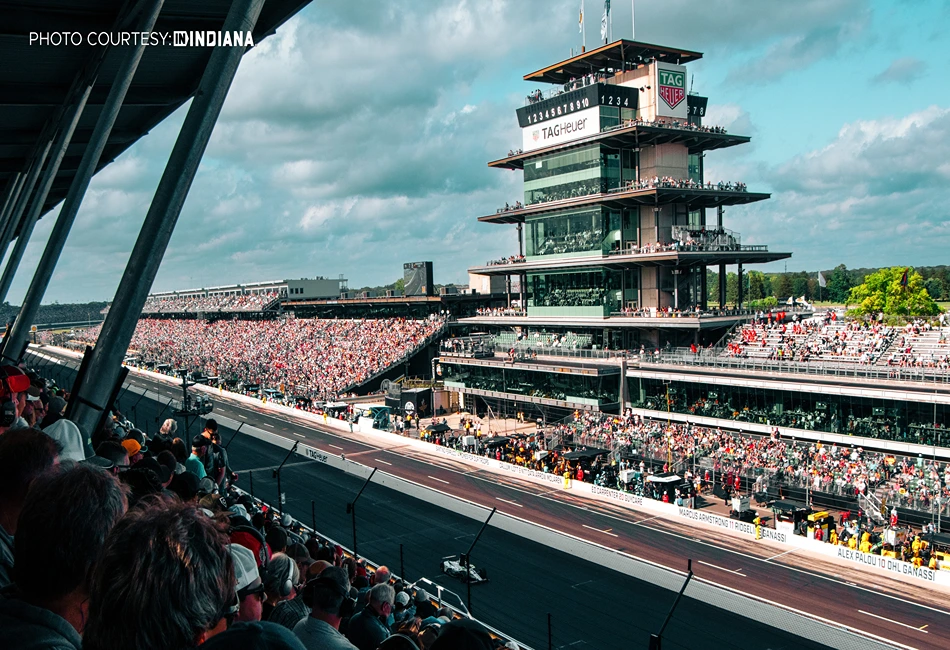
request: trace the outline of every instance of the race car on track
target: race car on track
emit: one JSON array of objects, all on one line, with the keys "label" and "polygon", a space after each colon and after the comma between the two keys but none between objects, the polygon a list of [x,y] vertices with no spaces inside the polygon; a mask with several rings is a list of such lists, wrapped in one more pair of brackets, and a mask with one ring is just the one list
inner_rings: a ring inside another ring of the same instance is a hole
[{"label": "race car on track", "polygon": [[466,568],[463,556],[458,555],[454,555],[443,558],[440,565],[441,571],[445,574],[455,578],[464,583],[469,582],[476,584],[488,581],[487,571],[484,569],[477,569],[472,565],[469,566],[468,574],[466,574]]}]

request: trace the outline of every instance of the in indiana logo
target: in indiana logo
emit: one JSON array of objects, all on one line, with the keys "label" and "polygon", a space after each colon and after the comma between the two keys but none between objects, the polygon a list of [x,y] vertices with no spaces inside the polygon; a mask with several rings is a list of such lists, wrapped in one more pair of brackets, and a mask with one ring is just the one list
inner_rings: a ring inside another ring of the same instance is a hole
[{"label": "in indiana logo", "polygon": [[685,72],[662,69],[658,70],[659,82],[659,93],[662,98],[670,108],[675,108],[685,97]]},{"label": "in indiana logo", "polygon": [[536,141],[539,139],[540,135],[539,130],[534,130],[532,133],[533,140]]}]

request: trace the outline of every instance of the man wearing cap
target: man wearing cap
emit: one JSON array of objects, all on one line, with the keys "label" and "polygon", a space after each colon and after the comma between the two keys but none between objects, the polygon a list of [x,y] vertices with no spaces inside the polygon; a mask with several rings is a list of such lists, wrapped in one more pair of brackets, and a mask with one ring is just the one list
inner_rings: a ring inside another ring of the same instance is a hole
[{"label": "man wearing cap", "polygon": [[310,602],[311,610],[310,615],[296,624],[294,633],[308,650],[359,650],[339,632],[340,611],[349,590],[349,582],[345,570],[339,567],[328,567],[321,572],[318,577],[308,582],[305,588],[304,597]]},{"label": "man wearing cap", "polygon": [[391,633],[387,620],[393,609],[395,594],[393,587],[388,584],[377,584],[369,591],[369,603],[351,619],[347,628],[347,638],[360,650],[375,650]]},{"label": "man wearing cap", "polygon": [[40,423],[40,428],[46,428],[63,417],[67,406],[66,400],[62,397],[58,395],[54,395],[49,400],[46,414]]},{"label": "man wearing cap", "polygon": [[30,386],[30,379],[19,368],[9,365],[0,366],[0,435],[11,429],[25,427],[27,423],[19,417],[26,400],[22,397]]},{"label": "man wearing cap", "polygon": [[209,439],[201,435],[198,435],[193,438],[193,448],[192,455],[188,457],[185,463],[186,470],[192,472],[200,479],[204,478],[207,474],[204,465],[204,459],[207,453],[207,448],[210,443]]},{"label": "man wearing cap", "polygon": [[229,466],[227,451],[220,444],[217,421],[209,417],[206,423],[201,435],[209,440],[207,451],[202,460],[207,474],[222,489],[226,488],[232,480],[232,473]]},{"label": "man wearing cap", "polygon": [[244,622],[261,621],[263,604],[266,597],[264,587],[258,569],[256,558],[252,551],[239,544],[228,544],[234,565],[235,579],[235,586],[240,604],[240,608],[235,620]]}]

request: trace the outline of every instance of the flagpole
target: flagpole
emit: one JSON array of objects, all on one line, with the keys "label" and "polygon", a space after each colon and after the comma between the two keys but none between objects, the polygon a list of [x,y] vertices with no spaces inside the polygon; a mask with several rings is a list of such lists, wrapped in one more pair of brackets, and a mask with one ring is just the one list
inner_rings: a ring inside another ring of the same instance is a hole
[{"label": "flagpole", "polygon": [[631,0],[632,20],[632,40],[636,41],[635,34],[635,0]]},{"label": "flagpole", "polygon": [[586,31],[584,28],[584,20],[585,16],[584,5],[584,0],[581,0],[581,25],[582,41],[582,45],[583,51],[586,51]]}]

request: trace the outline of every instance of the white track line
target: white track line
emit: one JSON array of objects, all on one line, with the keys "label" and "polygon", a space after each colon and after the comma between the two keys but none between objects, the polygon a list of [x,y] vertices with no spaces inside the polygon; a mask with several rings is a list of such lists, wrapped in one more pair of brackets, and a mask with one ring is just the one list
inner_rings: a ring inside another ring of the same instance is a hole
[{"label": "white track line", "polygon": [[392,466],[392,463],[376,458],[372,459],[376,462],[382,463],[389,466]]},{"label": "white track line", "polygon": [[496,497],[496,499],[505,503],[516,506],[523,509],[523,505],[513,501],[508,500],[498,497]]},{"label": "white track line", "polygon": [[914,630],[920,632],[927,634],[930,632],[921,628],[916,627],[897,621],[862,610],[858,610],[860,613],[882,620]]},{"label": "white track line", "polygon": [[613,533],[606,530],[604,530],[592,527],[585,524],[582,525],[582,526],[591,530],[593,530],[597,532],[615,537],[619,537],[619,535]]},{"label": "white track line", "polygon": [[738,569],[734,570],[722,567],[699,560],[697,560],[698,563],[713,568],[723,571],[744,577],[747,577],[746,574],[741,573],[742,569]]},{"label": "white track line", "polygon": [[345,448],[332,444],[330,444],[328,443],[329,446],[341,450]]},{"label": "white track line", "polygon": [[449,484],[451,484],[448,481],[435,477],[428,475],[428,478],[435,480],[448,485]]}]

